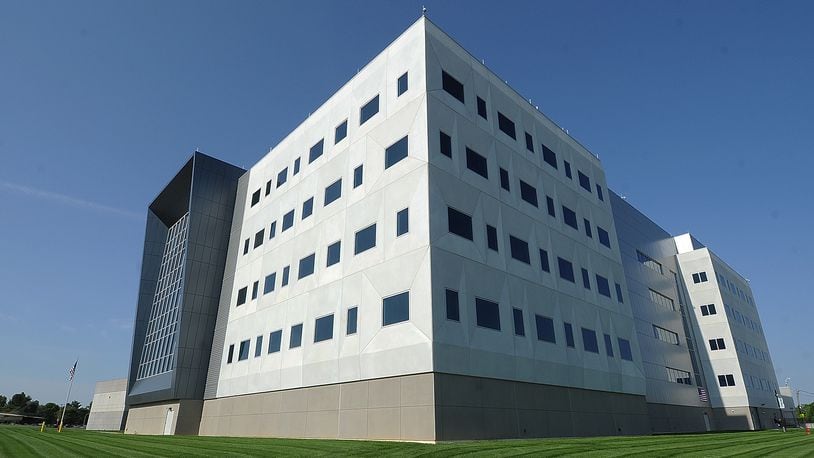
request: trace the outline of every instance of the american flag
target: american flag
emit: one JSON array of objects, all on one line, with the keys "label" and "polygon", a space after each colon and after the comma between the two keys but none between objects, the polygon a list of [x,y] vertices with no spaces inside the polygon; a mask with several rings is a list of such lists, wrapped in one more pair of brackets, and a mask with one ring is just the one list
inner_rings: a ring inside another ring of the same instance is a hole
[{"label": "american flag", "polygon": [[69,371],[69,381],[72,381],[74,377],[78,360],[77,360],[73,366]]},{"label": "american flag", "polygon": [[706,389],[701,387],[698,387],[698,391],[699,399],[703,402],[709,402],[709,399],[708,394]]}]

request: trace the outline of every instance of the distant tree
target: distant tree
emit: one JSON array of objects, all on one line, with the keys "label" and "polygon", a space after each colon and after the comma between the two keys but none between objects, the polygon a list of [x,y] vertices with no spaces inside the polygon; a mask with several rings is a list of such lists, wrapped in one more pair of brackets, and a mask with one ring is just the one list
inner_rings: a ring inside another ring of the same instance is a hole
[{"label": "distant tree", "polygon": [[31,397],[27,395],[23,392],[12,395],[12,399],[8,403],[8,411],[13,412],[22,411],[28,402],[31,401]]},{"label": "distant tree", "polygon": [[60,406],[54,403],[49,403],[40,406],[38,410],[36,415],[44,418],[47,424],[56,424],[58,421],[58,417],[60,413]]},{"label": "distant tree", "polygon": [[20,413],[26,415],[36,416],[39,408],[39,401],[35,400],[29,400],[19,411]]},{"label": "distant tree", "polygon": [[84,407],[77,401],[73,401],[66,406],[64,425],[69,426],[79,426],[83,425],[86,418],[89,413],[89,407]]},{"label": "distant tree", "polygon": [[3,411],[6,407],[7,402],[7,398],[5,396],[1,395],[0,396],[0,411]]}]

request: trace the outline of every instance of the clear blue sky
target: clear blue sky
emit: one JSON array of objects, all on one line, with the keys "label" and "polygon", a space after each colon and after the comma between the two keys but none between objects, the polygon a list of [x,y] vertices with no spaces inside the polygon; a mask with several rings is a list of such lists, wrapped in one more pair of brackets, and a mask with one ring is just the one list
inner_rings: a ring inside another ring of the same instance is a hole
[{"label": "clear blue sky", "polygon": [[810,178],[814,165],[814,2],[470,2],[457,1],[237,2],[183,1],[50,2],[13,0],[0,6],[0,393],[8,395],[23,390],[42,401],[63,402],[69,365],[80,358],[74,399],[89,402],[95,380],[127,376],[146,207],[195,148],[240,166],[250,167],[419,16],[422,3],[428,5],[429,17],[602,159],[611,186],[672,233],[691,231],[752,282],[780,384],[789,376],[793,384],[814,392],[814,367],[811,234],[814,223]]}]

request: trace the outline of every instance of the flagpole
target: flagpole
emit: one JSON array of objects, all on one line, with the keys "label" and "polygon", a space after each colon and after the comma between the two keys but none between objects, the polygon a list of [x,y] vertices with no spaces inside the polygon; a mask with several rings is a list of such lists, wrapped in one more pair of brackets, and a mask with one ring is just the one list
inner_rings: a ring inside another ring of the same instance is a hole
[{"label": "flagpole", "polygon": [[77,359],[71,373],[70,382],[68,391],[66,397],[65,403],[63,407],[61,416],[58,429],[58,432],[62,432],[63,425],[65,413],[72,388],[73,383],[74,381],[75,371],[78,361]]}]

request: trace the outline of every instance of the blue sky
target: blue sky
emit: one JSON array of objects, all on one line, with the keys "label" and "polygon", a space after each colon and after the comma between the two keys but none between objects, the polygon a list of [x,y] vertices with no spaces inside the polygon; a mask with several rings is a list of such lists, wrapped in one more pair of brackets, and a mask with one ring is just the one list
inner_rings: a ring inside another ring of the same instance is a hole
[{"label": "blue sky", "polygon": [[68,369],[76,357],[80,359],[73,398],[88,403],[96,380],[126,376],[147,205],[196,148],[239,166],[250,167],[419,16],[422,3],[431,19],[602,159],[610,186],[672,233],[692,232],[752,282],[780,384],[789,376],[793,385],[814,392],[813,308],[807,286],[812,279],[810,232],[814,226],[809,178],[814,165],[814,35],[812,2],[607,2],[464,2],[460,1],[242,2],[177,1],[53,2],[5,1],[0,14],[0,292],[0,393],[8,395],[23,390],[42,401],[63,401]]}]

